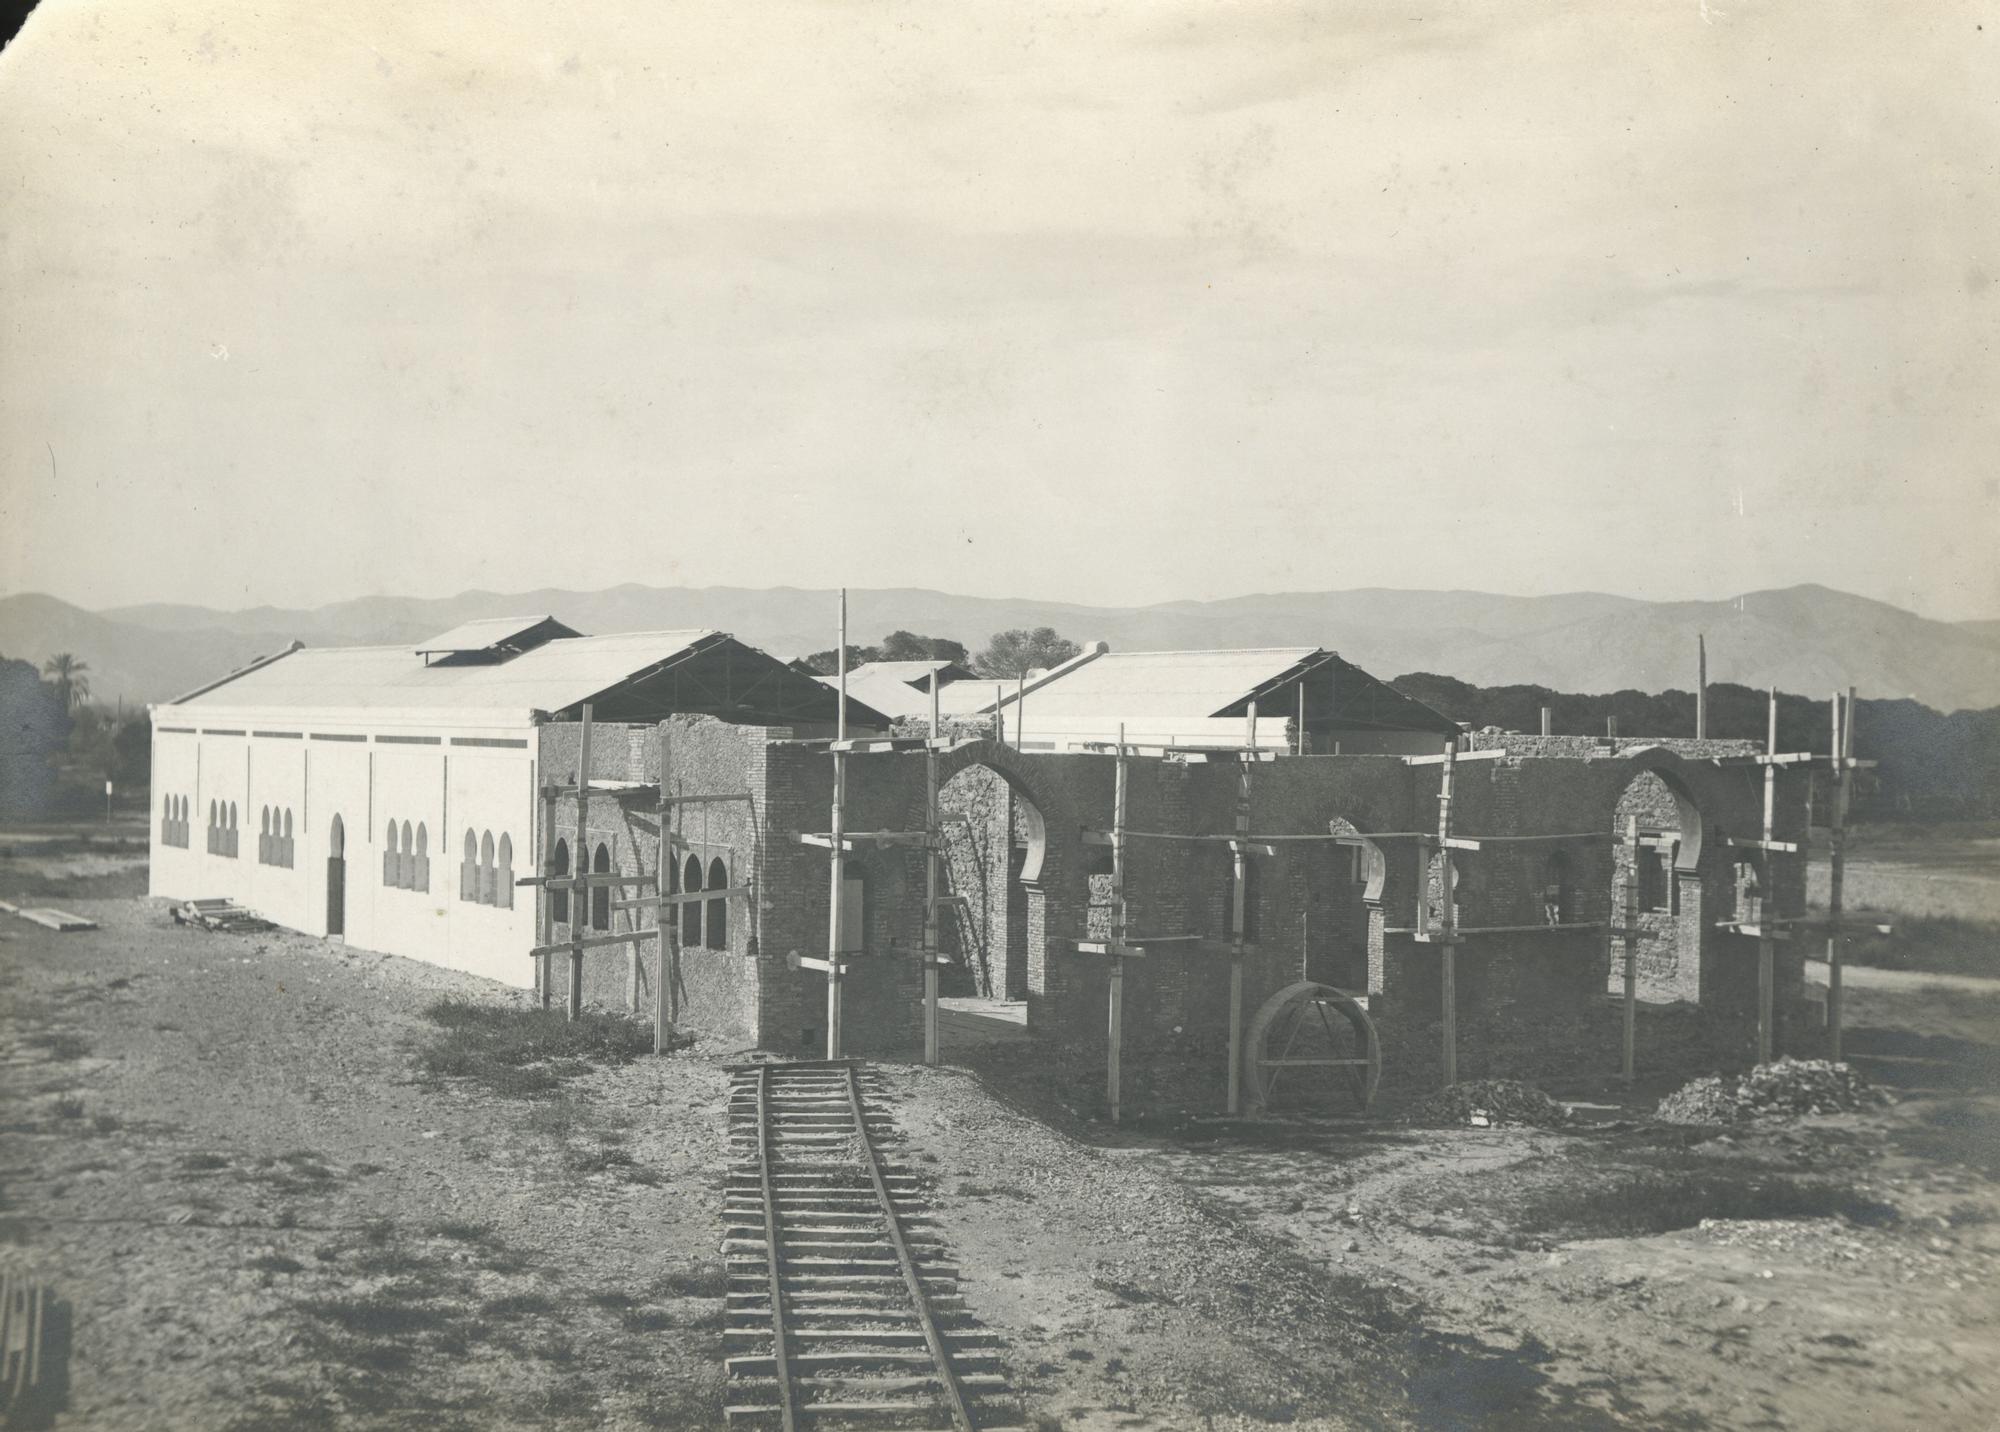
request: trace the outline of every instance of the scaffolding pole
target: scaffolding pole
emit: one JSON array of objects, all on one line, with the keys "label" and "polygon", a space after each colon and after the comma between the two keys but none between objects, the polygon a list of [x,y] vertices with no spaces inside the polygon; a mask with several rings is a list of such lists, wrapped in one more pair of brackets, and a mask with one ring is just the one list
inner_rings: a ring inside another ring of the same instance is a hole
[{"label": "scaffolding pole", "polygon": [[[1775,943],[1770,934],[1771,924],[1759,910],[1759,921],[1757,1049],[1759,1064],[1771,1061],[1774,1045]],[[1775,893],[1775,878],[1771,868],[1770,847],[1775,840],[1777,766],[1768,762],[1764,767],[1763,817],[1764,863],[1761,898],[1769,906]],[[1778,709],[1777,692],[1774,685],[1769,691],[1767,725],[1767,756],[1774,757],[1778,754]]]},{"label": "scaffolding pole", "polygon": [[1855,688],[1849,686],[1844,703],[1838,690],[1832,698],[1832,752],[1836,759],[1837,776],[1829,825],[1829,854],[1830,858],[1827,943],[1828,983],[1827,1013],[1830,1031],[1830,1055],[1836,1062],[1842,1058],[1843,1028],[1843,903],[1845,824],[1851,792],[1851,762],[1854,742]]},{"label": "scaffolding pole", "polygon": [[1628,1085],[1634,1081],[1636,1057],[1637,960],[1639,937],[1638,904],[1638,864],[1642,851],[1637,816],[1629,816],[1627,824],[1626,843],[1627,863],[1622,882],[1623,997],[1622,1024],[1621,1078]]},{"label": "scaffolding pole", "polygon": [[1123,978],[1124,949],[1127,935],[1127,911],[1124,831],[1127,817],[1128,768],[1124,724],[1120,723],[1116,750],[1112,839],[1112,881],[1113,891],[1108,1004],[1107,1098],[1112,1123],[1120,1121]]},{"label": "scaffolding pole", "polygon": [[[587,820],[591,745],[594,708],[592,703],[584,702],[581,709],[576,788],[576,838],[573,856],[576,874],[581,875],[587,870]],[[582,1001],[583,932],[587,923],[588,910],[576,908],[580,902],[587,904],[593,893],[590,887],[580,884],[572,893],[570,914],[572,937],[569,952],[569,972],[566,1008],[567,1018],[572,1021],[580,1017]]]},{"label": "scaffolding pole", "polygon": [[1452,834],[1452,809],[1456,748],[1456,740],[1445,748],[1441,774],[1437,839],[1440,861],[1442,932],[1439,939],[1442,949],[1442,1007],[1443,1081],[1447,1087],[1457,1083],[1456,934],[1455,883],[1450,846]]},{"label": "scaffolding pole", "polygon": [[847,590],[840,590],[837,652],[838,668],[838,703],[831,817],[831,875],[826,994],[826,1057],[833,1061],[842,1057],[842,949],[845,872],[844,804],[848,753],[844,748],[847,737]]},{"label": "scaffolding pole", "polygon": [[1243,965],[1246,937],[1246,889],[1250,846],[1252,761],[1240,763],[1235,822],[1236,838],[1231,841],[1233,876],[1231,915],[1227,1112],[1232,1117],[1240,1112]]},{"label": "scaffolding pole", "polygon": [[[655,985],[655,1029],[654,1052],[661,1055],[671,1049],[677,1018],[679,943],[681,907],[662,902],[655,907],[656,930],[659,935]],[[671,755],[670,741],[663,726],[661,733],[659,834],[656,870],[656,893],[664,898],[671,892],[673,882],[667,861],[679,861],[672,826],[681,802],[668,796]],[[673,793],[680,794],[677,781]]]},{"label": "scaffolding pole", "polygon": [[938,916],[940,892],[940,851],[939,772],[940,702],[938,669],[933,665],[929,686],[929,742],[926,748],[926,894],[923,938],[924,1038],[924,1062],[929,1067],[939,1062],[938,1013],[940,970],[940,924]]}]

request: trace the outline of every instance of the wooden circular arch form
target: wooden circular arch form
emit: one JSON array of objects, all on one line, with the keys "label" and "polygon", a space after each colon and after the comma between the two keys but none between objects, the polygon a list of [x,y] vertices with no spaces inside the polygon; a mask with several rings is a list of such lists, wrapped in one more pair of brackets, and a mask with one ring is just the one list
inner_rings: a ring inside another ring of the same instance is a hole
[{"label": "wooden circular arch form", "polygon": [[[1380,1081],[1381,1057],[1378,1034],[1367,1012],[1354,997],[1332,986],[1304,980],[1281,989],[1268,998],[1251,1017],[1243,1050],[1249,1110],[1255,1112],[1263,1109],[1277,1075],[1287,1068],[1344,1068],[1350,1074],[1351,1086],[1364,1112],[1371,1106]],[[1309,1001],[1338,1011],[1351,1025],[1365,1056],[1347,1060],[1288,1060],[1283,1064],[1271,1064],[1267,1048],[1273,1030],[1279,1027],[1279,1016],[1290,1008]]]}]

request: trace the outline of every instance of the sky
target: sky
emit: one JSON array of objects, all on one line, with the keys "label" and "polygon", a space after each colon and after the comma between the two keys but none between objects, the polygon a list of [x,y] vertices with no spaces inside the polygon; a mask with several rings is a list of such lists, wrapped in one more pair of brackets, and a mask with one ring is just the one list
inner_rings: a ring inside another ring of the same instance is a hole
[{"label": "sky", "polygon": [[399,0],[45,0],[0,59],[0,591],[42,590],[92,608],[148,601],[304,607],[355,596],[614,585],[908,586],[1114,605],[1367,586],[1704,598],[1817,581],[1946,618],[2000,617],[2000,71],[1995,0],[1625,0],[1001,3],[606,0],[438,6]]}]

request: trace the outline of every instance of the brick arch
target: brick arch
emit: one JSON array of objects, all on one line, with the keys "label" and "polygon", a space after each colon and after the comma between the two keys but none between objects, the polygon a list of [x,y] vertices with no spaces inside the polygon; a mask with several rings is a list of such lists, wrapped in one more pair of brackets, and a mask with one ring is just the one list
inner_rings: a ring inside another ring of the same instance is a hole
[{"label": "brick arch", "polygon": [[1629,787],[1643,775],[1649,773],[1659,777],[1673,799],[1679,820],[1680,843],[1674,869],[1678,872],[1695,873],[1704,854],[1705,807],[1714,804],[1712,796],[1705,800],[1702,793],[1707,774],[1692,767],[1684,758],[1663,748],[1648,748],[1619,759],[1622,766],[1608,790],[1600,825],[1608,830],[1615,824],[1618,807]]}]

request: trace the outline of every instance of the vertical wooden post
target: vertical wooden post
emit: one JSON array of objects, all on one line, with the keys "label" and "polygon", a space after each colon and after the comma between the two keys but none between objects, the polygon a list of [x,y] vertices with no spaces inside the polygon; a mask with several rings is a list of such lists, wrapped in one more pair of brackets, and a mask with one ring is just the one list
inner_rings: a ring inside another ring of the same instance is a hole
[{"label": "vertical wooden post", "polygon": [[1021,749],[1024,733],[1025,683],[1025,670],[1017,675],[1017,693],[1014,723],[1014,746],[1017,751]]},{"label": "vertical wooden post", "polygon": [[[1758,1063],[1768,1063],[1773,1057],[1774,1041],[1775,945],[1770,933],[1776,881],[1770,844],[1775,837],[1776,765],[1768,763],[1764,766],[1763,835],[1765,845],[1762,854],[1764,871],[1762,905],[1759,915],[1758,998]],[[1766,756],[1776,755],[1778,720],[1777,692],[1774,685],[1769,691]]]},{"label": "vertical wooden post", "polygon": [[1855,688],[1848,688],[1844,710],[1840,693],[1833,696],[1833,751],[1837,773],[1830,820],[1829,926],[1827,942],[1828,984],[1828,1014],[1831,1058],[1838,1062],[1843,1056],[1843,908],[1845,820],[1850,797],[1850,762],[1854,745]]},{"label": "vertical wooden post", "polygon": [[1706,739],[1708,734],[1708,691],[1705,640],[1705,634],[1698,634],[1698,675],[1696,697],[1695,735],[1697,739]]},{"label": "vertical wooden post", "polygon": [[992,736],[994,743],[1001,745],[1005,745],[1005,721],[1003,709],[1004,698],[1003,689],[1000,683],[996,681]]},{"label": "vertical wooden post", "polygon": [[1112,829],[1113,895],[1111,921],[1108,1015],[1107,1098],[1112,1123],[1120,1121],[1121,1083],[1123,952],[1127,934],[1125,832],[1128,797],[1128,779],[1124,724],[1120,723],[1116,748],[1113,821]]},{"label": "vertical wooden post", "polygon": [[1552,725],[1553,711],[1551,706],[1543,705],[1540,711],[1540,734],[1544,737],[1553,736]]},{"label": "vertical wooden post", "polygon": [[[676,984],[680,906],[666,903],[673,889],[672,868],[679,861],[672,829],[679,803],[670,798],[671,746],[664,726],[660,731],[660,794],[655,917],[656,924],[655,1033],[654,1053],[663,1054],[671,1049],[678,1012]],[[671,789],[678,796],[680,783],[671,781]]]},{"label": "vertical wooden post", "polygon": [[1248,703],[1246,721],[1246,727],[1247,745],[1254,750],[1257,744],[1258,705],[1254,700]]},{"label": "vertical wooden post", "polygon": [[[831,877],[826,1004],[826,1056],[830,1061],[842,1057],[842,996],[841,973],[844,910],[845,858],[844,814],[847,752],[837,746],[834,752],[834,775],[831,820]],[[838,649],[838,684],[837,741],[847,740],[847,594],[844,586],[840,593]]]},{"label": "vertical wooden post", "polygon": [[1298,712],[1296,750],[1294,754],[1303,755],[1310,751],[1307,736],[1307,683],[1302,677],[1298,684]]},{"label": "vertical wooden post", "polygon": [[[537,873],[546,879],[549,875],[556,839],[556,807],[555,786],[543,769],[538,775],[542,782],[538,795],[543,817],[541,833],[542,857]],[[546,885],[535,886],[535,896],[538,901],[538,945],[544,947],[553,944],[553,889]],[[542,1009],[547,1010],[552,1001],[553,969],[551,956],[545,954],[537,957],[536,970],[539,999]]]},{"label": "vertical wooden post", "polygon": [[1637,816],[1628,817],[1626,843],[1628,859],[1622,885],[1623,943],[1623,1014],[1621,1078],[1627,1084],[1634,1082],[1636,1057],[1636,969],[1639,937],[1638,914],[1638,877],[1641,854]]},{"label": "vertical wooden post", "polygon": [[1455,955],[1458,936],[1455,903],[1455,885],[1450,848],[1447,843],[1451,835],[1456,739],[1445,747],[1439,795],[1438,837],[1441,888],[1442,994],[1443,1081],[1447,1087],[1457,1083]]},{"label": "vertical wooden post", "polygon": [[924,1063],[934,1067],[939,1061],[938,1018],[940,939],[939,903],[941,819],[940,821],[937,741],[940,735],[939,675],[934,666],[929,677],[930,743],[926,750],[927,813],[926,818],[926,895],[923,940],[924,980]]},{"label": "vertical wooden post", "polygon": [[1606,725],[1606,733],[1608,738],[1616,739],[1618,735],[1618,725],[1616,715],[1607,716]]},{"label": "vertical wooden post", "polygon": [[1246,759],[1240,763],[1234,839],[1231,843],[1233,874],[1231,918],[1229,1040],[1228,1045],[1227,1112],[1233,1117],[1240,1112],[1243,963],[1246,939],[1246,891],[1249,854],[1247,843],[1250,836],[1252,760]]},{"label": "vertical wooden post", "polygon": [[582,705],[576,782],[576,840],[572,864],[575,883],[572,887],[571,914],[572,941],[569,956],[569,976],[566,1009],[568,1019],[575,1021],[581,1013],[583,944],[593,890],[588,881],[590,862],[586,847],[589,779],[594,704],[586,702]]}]

